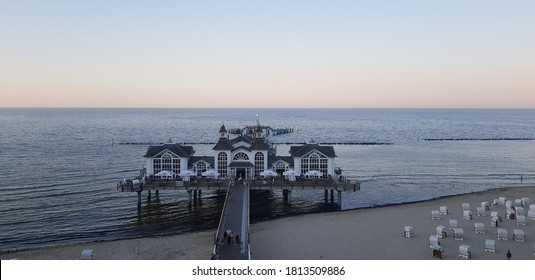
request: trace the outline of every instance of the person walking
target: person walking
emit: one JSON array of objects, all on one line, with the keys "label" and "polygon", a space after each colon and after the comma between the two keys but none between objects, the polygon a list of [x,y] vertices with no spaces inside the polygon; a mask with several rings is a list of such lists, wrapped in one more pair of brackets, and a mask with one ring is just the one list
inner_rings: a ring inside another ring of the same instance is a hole
[{"label": "person walking", "polygon": [[507,260],[511,260],[512,256],[511,252],[510,251],[509,249],[506,254]]}]

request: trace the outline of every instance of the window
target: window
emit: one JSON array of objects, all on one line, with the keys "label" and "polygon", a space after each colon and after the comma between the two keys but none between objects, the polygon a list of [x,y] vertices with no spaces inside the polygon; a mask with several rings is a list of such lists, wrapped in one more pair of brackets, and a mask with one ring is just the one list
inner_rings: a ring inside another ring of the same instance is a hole
[{"label": "window", "polygon": [[196,166],[196,170],[198,178],[199,177],[201,177],[203,172],[205,172],[207,169],[207,167],[205,163],[203,162],[199,162]]},{"label": "window", "polygon": [[218,154],[218,173],[219,173],[221,177],[226,178],[227,176],[227,165],[228,167],[227,158],[227,154],[223,152],[222,152]]},{"label": "window", "polygon": [[328,158],[322,155],[315,152],[314,152],[302,158],[301,159],[301,173],[305,173],[311,170],[318,170],[322,172],[325,176],[328,172]]},{"label": "window", "polygon": [[249,158],[246,153],[241,152],[239,153],[238,153],[234,156],[233,160],[243,160],[248,161],[249,159]]},{"label": "window", "polygon": [[255,175],[259,175],[260,173],[261,172],[265,170],[264,161],[264,154],[260,152],[257,152],[255,155]]},{"label": "window", "polygon": [[175,157],[171,155],[166,153],[159,158],[154,158],[153,161],[153,173],[156,174],[164,170],[172,171],[173,173],[178,174],[181,172],[180,163],[180,159],[179,157]]}]

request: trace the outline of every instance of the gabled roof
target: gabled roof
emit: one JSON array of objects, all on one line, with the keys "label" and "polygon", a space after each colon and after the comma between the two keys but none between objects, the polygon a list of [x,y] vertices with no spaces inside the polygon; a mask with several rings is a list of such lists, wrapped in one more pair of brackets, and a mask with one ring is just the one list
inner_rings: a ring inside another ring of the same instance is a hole
[{"label": "gabled roof", "polygon": [[166,143],[161,145],[149,146],[146,153],[143,157],[149,157],[151,158],[157,155],[166,150],[180,157],[188,157],[192,156],[195,152],[192,146],[183,146],[176,143]]},{"label": "gabled roof", "polygon": [[291,146],[290,149],[289,153],[290,153],[292,157],[301,157],[310,152],[315,150],[323,154],[328,157],[336,157],[333,146],[320,146],[319,144],[315,143],[310,143],[300,146]]},{"label": "gabled roof", "polygon": [[213,150],[232,150],[233,147],[229,139],[225,138],[219,138],[219,140],[216,144],[212,149]]},{"label": "gabled roof", "polygon": [[256,138],[252,144],[251,149],[252,150],[269,150],[270,148],[269,144],[268,143],[265,139],[266,138]]},{"label": "gabled roof", "polygon": [[192,156],[187,164],[191,166],[200,161],[203,161],[209,163],[212,167],[214,164],[214,157],[212,156]]},{"label": "gabled roof", "polygon": [[270,166],[277,162],[278,161],[283,161],[287,163],[287,164],[292,166],[294,162],[293,157],[289,156],[272,156],[274,157],[270,157],[269,160],[268,165]]}]

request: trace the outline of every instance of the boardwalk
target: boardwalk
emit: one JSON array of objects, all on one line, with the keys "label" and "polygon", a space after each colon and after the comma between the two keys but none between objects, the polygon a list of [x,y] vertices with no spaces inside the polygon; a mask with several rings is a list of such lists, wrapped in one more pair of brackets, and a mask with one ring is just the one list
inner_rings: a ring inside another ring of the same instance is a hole
[{"label": "boardwalk", "polygon": [[[244,260],[249,259],[248,233],[249,227],[249,186],[241,181],[237,181],[235,184],[231,184],[227,193],[226,201],[221,218],[220,227],[216,234],[218,242],[217,242],[215,251],[221,260]],[[231,237],[223,238],[227,230],[231,231],[233,236]],[[236,239],[236,235],[238,235],[241,244],[237,244]]]}]

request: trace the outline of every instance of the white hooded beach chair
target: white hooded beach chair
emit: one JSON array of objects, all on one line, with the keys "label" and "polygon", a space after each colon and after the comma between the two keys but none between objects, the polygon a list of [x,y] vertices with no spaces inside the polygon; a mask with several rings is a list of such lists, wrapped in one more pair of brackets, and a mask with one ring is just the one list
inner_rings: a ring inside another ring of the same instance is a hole
[{"label": "white hooded beach chair", "polygon": [[525,215],[525,211],[524,207],[520,206],[516,207],[514,208],[516,209],[514,209],[516,213],[517,216],[521,215],[523,216]]},{"label": "white hooded beach chair", "polygon": [[485,252],[491,252],[495,253],[496,249],[496,241],[491,239],[486,239],[485,242]]},{"label": "white hooded beach chair", "polygon": [[493,207],[494,206],[499,204],[499,200],[498,199],[494,199],[492,202]]},{"label": "white hooded beach chair", "polygon": [[458,227],[458,224],[457,219],[449,219],[449,229],[452,230],[454,228]]},{"label": "white hooded beach chair", "polygon": [[437,246],[440,246],[439,238],[435,235],[430,235],[429,240],[429,244],[430,248],[433,248]]},{"label": "white hooded beach chair", "polygon": [[506,199],[505,197],[499,197],[498,200],[498,204],[503,205],[505,205]]},{"label": "white hooded beach chair", "polygon": [[440,225],[436,227],[436,234],[438,238],[445,238],[447,235],[446,231],[446,227],[442,225]]},{"label": "white hooded beach chair", "polygon": [[84,260],[93,260],[93,250],[91,249],[84,249],[81,253],[81,259]]},{"label": "white hooded beach chair", "polygon": [[508,234],[507,230],[502,228],[498,228],[497,231],[497,239],[500,240],[508,240]]},{"label": "white hooded beach chair", "polygon": [[522,203],[522,207],[528,207],[530,204],[530,199],[526,197],[522,197],[524,198],[521,198]]},{"label": "white hooded beach chair", "polygon": [[515,211],[511,209],[507,209],[506,212],[506,216],[505,214],[506,219],[512,220],[516,219],[516,213]]},{"label": "white hooded beach chair", "polygon": [[524,242],[524,231],[521,229],[514,229],[513,234],[513,240],[519,242]]},{"label": "white hooded beach chair", "polygon": [[463,210],[463,219],[468,220],[472,220],[472,211],[470,210]]},{"label": "white hooded beach chair", "polygon": [[526,217],[524,215],[521,215],[517,216],[517,225],[521,226],[525,226],[526,224]]},{"label": "white hooded beach chair", "polygon": [[474,230],[476,234],[484,234],[485,232],[484,224],[482,223],[474,223]]},{"label": "white hooded beach chair", "polygon": [[462,210],[470,210],[470,204],[468,203],[462,203],[461,207],[462,205]]},{"label": "white hooded beach chair", "polygon": [[482,206],[485,210],[486,211],[490,210],[490,206],[489,202],[485,201],[483,202],[481,202],[481,208]]},{"label": "white hooded beach chair", "polygon": [[485,207],[478,207],[476,208],[477,212],[477,216],[486,216],[486,212]]},{"label": "white hooded beach chair", "polygon": [[506,200],[505,206],[506,210],[514,210],[514,205],[513,201],[508,200],[507,202]]},{"label": "white hooded beach chair", "polygon": [[499,212],[495,211],[492,211],[491,213],[491,217],[496,217],[499,219],[496,221],[501,222],[502,222],[502,218],[499,216]]},{"label": "white hooded beach chair", "polygon": [[521,207],[522,205],[522,200],[519,198],[514,200],[514,204],[515,208],[517,207]]},{"label": "white hooded beach chair", "polygon": [[[527,219],[534,220],[535,220],[535,210],[530,210],[529,210],[527,214]],[[531,209],[531,205],[530,204],[530,209]]]},{"label": "white hooded beach chair", "polygon": [[498,227],[499,225],[500,220],[501,222],[501,218],[497,216],[493,216],[492,218],[491,216],[491,227]]},{"label": "white hooded beach chair", "polygon": [[440,206],[440,209],[439,210],[441,215],[448,215],[448,210],[447,206]]},{"label": "white hooded beach chair", "polygon": [[411,226],[405,226],[404,229],[404,237],[409,238],[413,237],[414,235],[413,227]]},{"label": "white hooded beach chair", "polygon": [[530,204],[529,206],[529,210],[534,211],[535,211],[535,204]]},{"label": "white hooded beach chair", "polygon": [[435,220],[440,220],[440,212],[437,210],[432,210],[431,213],[432,219]]},{"label": "white hooded beach chair", "polygon": [[459,246],[459,257],[462,258],[467,259],[471,259],[471,246],[464,244],[463,244]]},{"label": "white hooded beach chair", "polygon": [[433,249],[433,257],[435,258],[442,259],[444,256],[444,251],[445,251],[443,247],[441,246],[434,246],[430,247]]},{"label": "white hooded beach chair", "polygon": [[454,228],[453,231],[453,236],[454,240],[464,240],[464,230],[461,228]]}]

